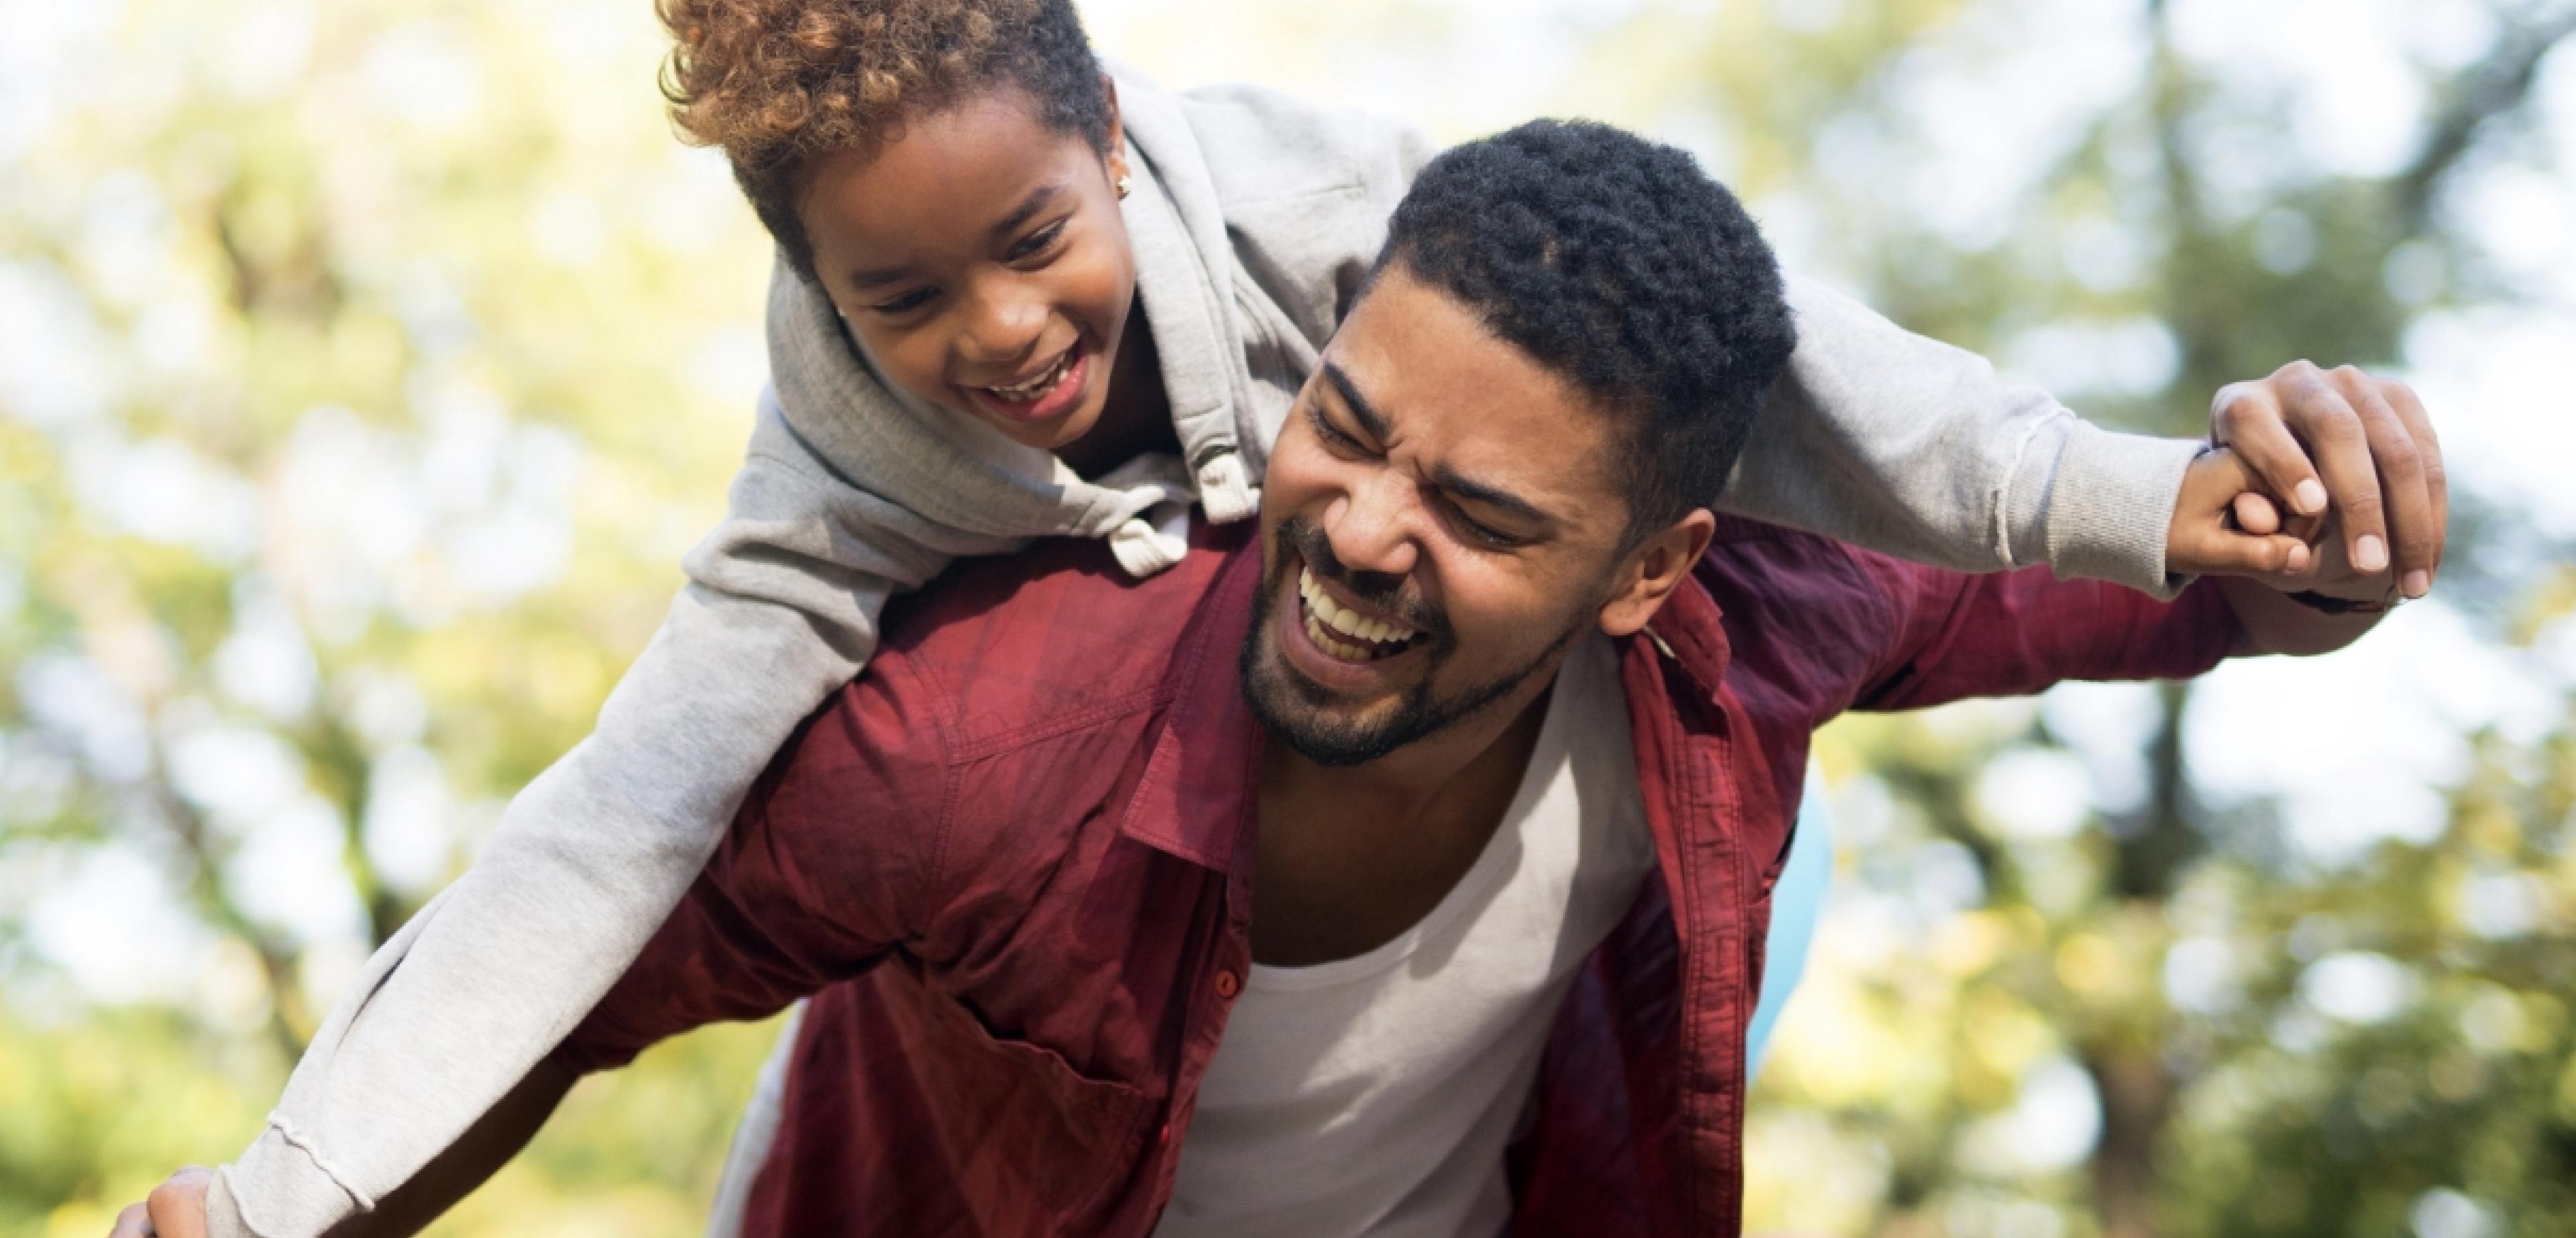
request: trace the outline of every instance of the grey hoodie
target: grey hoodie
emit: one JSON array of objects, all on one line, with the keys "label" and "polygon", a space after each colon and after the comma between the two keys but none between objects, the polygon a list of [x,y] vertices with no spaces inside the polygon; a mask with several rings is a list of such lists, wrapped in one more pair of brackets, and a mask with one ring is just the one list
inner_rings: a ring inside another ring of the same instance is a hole
[{"label": "grey hoodie", "polygon": [[[725,520],[683,563],[689,579],[657,634],[604,704],[596,730],[514,799],[477,865],[389,940],[320,1029],[257,1142],[216,1176],[208,1217],[217,1236],[310,1237],[381,1199],[454,1141],[571,1029],[629,964],[701,868],[747,789],[797,723],[869,658],[887,597],[922,585],[955,556],[1006,553],[1047,534],[1106,537],[1129,572],[1158,572],[1183,552],[1177,532],[1192,501],[1217,523],[1252,517],[1267,446],[1379,248],[1391,210],[1434,147],[1405,126],[1241,87],[1168,94],[1127,73],[1117,83],[1137,184],[1124,209],[1184,459],[1145,458],[1096,484],[976,423],[909,401],[876,380],[820,291],[781,269],[767,307],[772,374]],[[1793,277],[1789,291],[1801,341],[1724,498],[1728,509],[1952,568],[1986,571],[2033,563],[2164,592],[2164,535],[2193,445],[2110,434],[2082,422],[2041,391],[2001,384],[1981,358],[1904,332],[1852,301]]]}]

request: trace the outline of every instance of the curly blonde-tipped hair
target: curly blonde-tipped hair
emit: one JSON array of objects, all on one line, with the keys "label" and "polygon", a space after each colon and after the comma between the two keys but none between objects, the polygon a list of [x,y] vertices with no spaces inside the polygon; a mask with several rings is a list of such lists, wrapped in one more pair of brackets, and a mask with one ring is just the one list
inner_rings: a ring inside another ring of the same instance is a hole
[{"label": "curly blonde-tipped hair", "polygon": [[794,269],[813,280],[812,247],[793,209],[807,170],[823,156],[868,148],[897,132],[905,118],[945,108],[994,87],[1015,87],[1031,97],[1048,127],[1081,137],[1105,153],[1109,138],[1109,103],[1099,68],[1070,0],[656,0],[657,13],[676,41],[661,78],[673,122],[685,140],[723,149],[750,203]]}]

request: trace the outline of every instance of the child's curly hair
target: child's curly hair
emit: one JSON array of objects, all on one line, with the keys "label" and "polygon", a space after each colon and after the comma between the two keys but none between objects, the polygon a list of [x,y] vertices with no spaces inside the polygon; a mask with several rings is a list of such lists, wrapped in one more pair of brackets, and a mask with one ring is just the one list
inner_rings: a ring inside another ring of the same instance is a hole
[{"label": "child's curly hair", "polygon": [[1070,0],[656,0],[657,13],[676,40],[661,81],[673,121],[686,140],[723,148],[751,205],[800,276],[815,279],[811,245],[793,209],[808,169],[822,156],[870,147],[898,130],[905,118],[941,109],[998,86],[1016,87],[1031,97],[1047,127],[1081,137],[1106,154],[1109,138],[1109,105],[1100,69]]}]

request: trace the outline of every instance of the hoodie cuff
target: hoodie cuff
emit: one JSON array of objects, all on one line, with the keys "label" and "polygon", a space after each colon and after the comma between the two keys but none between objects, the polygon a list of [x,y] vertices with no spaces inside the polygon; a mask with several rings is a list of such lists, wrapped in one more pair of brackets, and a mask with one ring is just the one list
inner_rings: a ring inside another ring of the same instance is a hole
[{"label": "hoodie cuff", "polygon": [[[279,1129],[270,1125],[238,1162],[218,1169],[206,1200],[208,1238],[316,1238],[354,1213],[368,1210],[310,1152],[287,1139]],[[261,1214],[254,1225],[240,1202],[245,1195],[258,1199]]]},{"label": "hoodie cuff", "polygon": [[209,1238],[259,1238],[243,1219],[229,1185],[230,1165],[216,1170],[205,1201],[205,1229]]},{"label": "hoodie cuff", "polygon": [[2046,543],[2049,564],[2057,577],[2103,579],[2170,601],[2191,581],[2167,572],[2167,539],[2186,469],[2207,447],[2201,442],[2116,433],[2078,422],[2068,437],[2047,490]]}]

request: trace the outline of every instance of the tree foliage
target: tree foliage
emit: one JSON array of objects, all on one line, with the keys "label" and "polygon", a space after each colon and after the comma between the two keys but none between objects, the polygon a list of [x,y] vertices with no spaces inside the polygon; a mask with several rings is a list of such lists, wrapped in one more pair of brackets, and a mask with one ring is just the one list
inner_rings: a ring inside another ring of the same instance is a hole
[{"label": "tree foliage", "polygon": [[[650,87],[661,38],[641,0],[17,4],[0,72],[0,984],[0,1233],[92,1234],[171,1165],[226,1156],[249,1140],[296,1050],[364,954],[460,867],[504,798],[578,737],[677,583],[677,556],[716,515],[757,384],[765,247],[717,161],[671,141]],[[2188,692],[2114,689],[1838,724],[1818,749],[1838,789],[1846,893],[1754,1107],[1751,1211],[1758,1225],[1899,1234],[2555,1234],[2576,1169],[2575,868],[2576,730],[2565,709],[2576,579],[2516,515],[2460,496],[2473,535],[2446,563],[2442,592],[2496,659],[2562,691],[2544,719],[2468,719],[2430,830],[2328,858],[2302,848],[2290,809],[2207,794],[2192,760]],[[1572,18],[1567,103],[1700,145],[1787,248],[1913,327],[1985,351],[2108,422],[2196,433],[2214,387],[2301,356],[2397,367],[2428,316],[2545,295],[2489,250],[2457,205],[2463,183],[2540,159],[2530,101],[2576,16],[2518,0],[2369,7],[2372,22],[2440,10],[2471,36],[2426,40],[2408,70],[2425,106],[2410,138],[2375,162],[2321,149],[2303,86],[2267,69],[2288,52],[2194,34],[2218,0],[1875,0],[1673,3]],[[766,1029],[689,1037],[580,1092],[531,1155],[444,1225],[451,1234],[692,1232]],[[1360,89],[1428,40],[1482,46],[1511,15],[1422,4],[1259,6],[1172,22],[1141,0],[1117,18],[1167,72],[1198,46],[1250,46],[1307,94]],[[1517,121],[1444,96],[1432,121],[1452,132]]]}]

